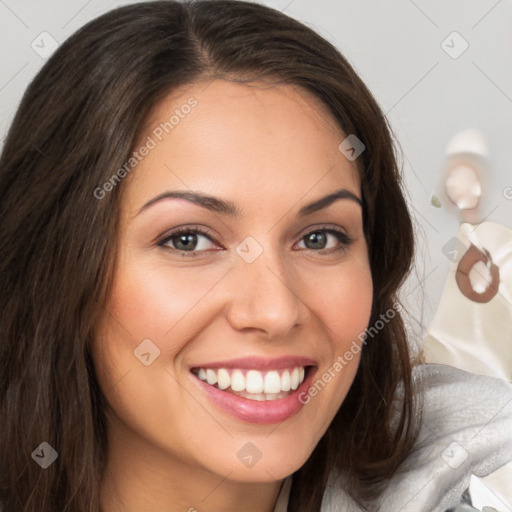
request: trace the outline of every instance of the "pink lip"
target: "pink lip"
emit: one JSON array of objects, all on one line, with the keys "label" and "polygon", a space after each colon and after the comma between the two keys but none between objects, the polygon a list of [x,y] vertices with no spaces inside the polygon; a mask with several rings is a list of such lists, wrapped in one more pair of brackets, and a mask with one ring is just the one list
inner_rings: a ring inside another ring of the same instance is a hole
[{"label": "pink lip", "polygon": [[228,368],[248,369],[265,370],[274,370],[299,367],[302,366],[315,366],[316,362],[308,358],[292,356],[286,356],[280,358],[270,359],[255,357],[248,357],[193,365],[188,369],[199,368],[209,369]]},{"label": "pink lip", "polygon": [[[208,384],[192,374],[194,380],[200,388],[220,409],[242,421],[257,424],[269,424],[282,422],[290,418],[299,412],[302,408],[304,404],[299,401],[299,396],[309,388],[318,367],[309,367],[308,371],[305,379],[298,388],[285,398],[268,401],[257,401],[244,398],[218,389]],[[298,363],[298,359],[294,358],[292,366],[308,366],[303,364]],[[231,367],[241,368],[240,363],[247,360],[236,360],[237,364]],[[224,363],[217,367],[229,367]],[[253,365],[254,360],[249,367],[256,368],[258,367]],[[207,365],[210,369],[218,366]],[[279,369],[275,366],[270,366],[274,369]],[[272,361],[275,365],[276,360]]]}]

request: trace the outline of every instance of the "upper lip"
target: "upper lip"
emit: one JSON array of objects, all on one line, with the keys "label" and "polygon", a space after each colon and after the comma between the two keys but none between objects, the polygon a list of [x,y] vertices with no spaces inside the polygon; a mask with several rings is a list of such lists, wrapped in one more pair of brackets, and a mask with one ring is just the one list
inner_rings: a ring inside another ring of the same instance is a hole
[{"label": "upper lip", "polygon": [[200,368],[208,369],[231,368],[263,370],[274,370],[298,367],[312,366],[316,365],[315,361],[309,358],[297,356],[282,356],[284,357],[269,359],[270,358],[254,357],[248,357],[197,364],[190,366],[190,370]]}]

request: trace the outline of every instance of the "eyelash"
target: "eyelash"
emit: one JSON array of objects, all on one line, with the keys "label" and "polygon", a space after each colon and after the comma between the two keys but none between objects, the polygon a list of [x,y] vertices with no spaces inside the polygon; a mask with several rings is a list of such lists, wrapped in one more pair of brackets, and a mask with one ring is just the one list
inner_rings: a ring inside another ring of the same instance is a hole
[{"label": "eyelash", "polygon": [[[205,229],[194,227],[184,227],[182,228],[178,228],[165,236],[165,237],[157,241],[157,246],[184,257],[198,257],[203,251],[179,251],[181,250],[171,248],[165,245],[174,238],[184,234],[197,234],[202,235],[209,239],[212,242],[217,243],[210,232]],[[322,254],[328,254],[335,253],[347,250],[354,240],[340,229],[332,226],[322,226],[322,227],[314,229],[301,237],[300,241],[314,233],[326,233],[334,235],[340,243],[340,245],[334,248],[314,250],[316,249],[305,249]]]}]

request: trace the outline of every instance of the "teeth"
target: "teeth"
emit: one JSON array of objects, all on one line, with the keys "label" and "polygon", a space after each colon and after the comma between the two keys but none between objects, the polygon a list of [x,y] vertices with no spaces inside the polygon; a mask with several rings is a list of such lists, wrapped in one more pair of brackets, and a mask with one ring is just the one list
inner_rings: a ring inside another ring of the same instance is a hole
[{"label": "teeth", "polygon": [[274,400],[287,396],[290,391],[297,389],[304,380],[305,376],[305,367],[296,367],[283,370],[273,370],[265,372],[261,372],[257,370],[251,370],[245,371],[241,369],[228,370],[223,368],[217,369],[208,369],[200,368],[196,373],[197,377],[213,386],[217,384],[218,389],[228,391],[250,399],[259,401]]},{"label": "teeth", "polygon": [[245,377],[241,371],[239,370],[235,370],[232,375],[231,378],[231,389],[234,391],[242,391],[246,389],[246,381]]},{"label": "teeth", "polygon": [[253,393],[258,394],[263,392],[263,377],[260,371],[251,370],[247,372],[246,379],[246,389],[249,393]]},{"label": "teeth", "polygon": [[277,393],[281,390],[280,383],[280,379],[279,375],[277,371],[270,371],[265,375],[264,382],[264,393]]},{"label": "teeth", "polygon": [[218,384],[218,388],[222,390],[227,389],[231,384],[231,379],[227,370],[223,369],[219,369],[217,375]]},{"label": "teeth", "polygon": [[210,369],[207,369],[206,372],[206,382],[207,380],[208,384],[213,385],[217,383],[217,374],[214,370]]},{"label": "teeth", "polygon": [[290,377],[291,386],[292,390],[296,390],[298,388],[299,384],[299,373],[298,368],[294,368],[294,369]]},{"label": "teeth", "polygon": [[291,387],[290,382],[290,374],[288,370],[285,370],[282,375],[281,378],[281,389],[284,391],[290,391]]}]

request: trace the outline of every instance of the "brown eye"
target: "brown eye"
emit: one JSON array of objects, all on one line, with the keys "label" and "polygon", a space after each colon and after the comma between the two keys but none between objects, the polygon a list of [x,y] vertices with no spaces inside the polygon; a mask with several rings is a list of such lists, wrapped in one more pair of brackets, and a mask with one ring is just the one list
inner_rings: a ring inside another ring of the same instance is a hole
[{"label": "brown eye", "polygon": [[177,229],[169,233],[157,243],[158,246],[180,254],[184,256],[196,256],[205,251],[209,250],[214,242],[209,234],[201,229],[197,228],[188,228],[187,227]]},{"label": "brown eye", "polygon": [[343,250],[347,248],[353,240],[342,231],[331,227],[327,229],[318,229],[309,233],[302,238],[301,243],[303,240],[306,249],[317,251],[327,251],[329,252]]},{"label": "brown eye", "polygon": [[176,235],[172,236],[167,243],[171,240],[175,249],[182,250],[194,250],[198,243],[198,235],[194,233],[189,233],[185,234]]}]

